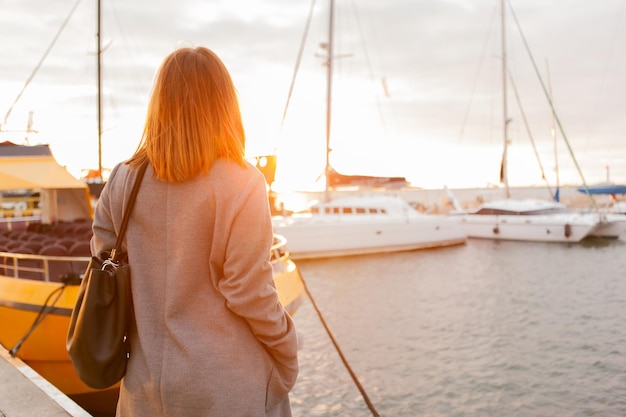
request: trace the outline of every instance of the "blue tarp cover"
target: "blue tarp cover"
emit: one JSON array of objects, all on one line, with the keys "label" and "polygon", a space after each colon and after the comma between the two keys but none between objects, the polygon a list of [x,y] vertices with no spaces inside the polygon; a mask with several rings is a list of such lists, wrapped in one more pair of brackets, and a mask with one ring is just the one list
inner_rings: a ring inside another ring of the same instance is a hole
[{"label": "blue tarp cover", "polygon": [[[606,194],[610,195],[621,194],[626,194],[626,185],[605,184],[607,185],[596,185],[588,187],[589,193],[594,194]],[[576,189],[582,193],[587,193],[586,187],[580,187]]]}]

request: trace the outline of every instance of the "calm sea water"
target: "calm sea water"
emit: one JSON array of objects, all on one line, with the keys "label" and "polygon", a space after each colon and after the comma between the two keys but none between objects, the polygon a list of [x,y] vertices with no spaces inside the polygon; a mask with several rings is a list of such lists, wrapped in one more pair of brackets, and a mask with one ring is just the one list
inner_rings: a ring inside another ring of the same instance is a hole
[{"label": "calm sea water", "polygon": [[[352,369],[379,415],[396,417],[439,416],[557,417],[566,416],[626,416],[626,241],[589,240],[579,244],[552,244],[471,240],[465,245],[426,251],[297,262],[313,298]],[[368,416],[372,414],[330,340],[311,302],[307,301],[293,317],[304,341],[300,354],[301,374],[291,396],[294,416]]]}]

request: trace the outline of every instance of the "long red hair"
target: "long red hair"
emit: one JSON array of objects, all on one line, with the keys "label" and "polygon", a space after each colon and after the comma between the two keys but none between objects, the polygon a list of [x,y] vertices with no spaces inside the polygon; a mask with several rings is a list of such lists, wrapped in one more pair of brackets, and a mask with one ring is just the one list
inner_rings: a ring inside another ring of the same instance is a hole
[{"label": "long red hair", "polygon": [[157,178],[170,182],[182,182],[193,178],[202,173],[208,172],[216,159],[223,158],[233,160],[244,166],[245,137],[236,90],[229,73],[222,61],[214,52],[204,47],[188,47],[178,49],[166,57],[158,70],[148,108],[146,121],[141,141],[135,153],[128,163],[137,167],[147,158],[150,162]]}]

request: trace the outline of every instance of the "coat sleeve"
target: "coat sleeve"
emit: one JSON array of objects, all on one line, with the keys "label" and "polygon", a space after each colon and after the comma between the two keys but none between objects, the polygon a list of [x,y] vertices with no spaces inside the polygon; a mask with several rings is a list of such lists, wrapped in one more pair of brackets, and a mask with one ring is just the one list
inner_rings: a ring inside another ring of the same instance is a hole
[{"label": "coat sleeve", "polygon": [[247,321],[256,337],[273,359],[275,366],[279,373],[283,388],[287,393],[295,384],[298,372],[297,345],[297,335],[293,321],[281,304],[275,287],[270,259],[270,252],[273,239],[273,232],[265,182],[261,174],[253,175],[248,183],[239,193],[239,208],[234,215],[230,229],[224,266],[224,277],[219,284],[220,290],[225,297],[228,308]]}]

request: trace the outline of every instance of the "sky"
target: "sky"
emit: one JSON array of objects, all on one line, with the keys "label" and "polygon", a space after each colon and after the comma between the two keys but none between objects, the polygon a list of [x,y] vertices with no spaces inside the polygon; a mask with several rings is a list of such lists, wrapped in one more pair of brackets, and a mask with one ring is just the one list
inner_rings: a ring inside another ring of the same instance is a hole
[{"label": "sky", "polygon": [[[500,164],[504,148],[502,58],[500,0],[335,0],[331,124],[331,165],[341,173],[407,177],[413,186],[426,188],[498,186],[500,179]],[[179,46],[206,46],[218,53],[230,71],[240,98],[249,155],[278,154],[277,189],[314,189],[325,164],[327,79],[322,43],[328,42],[329,1],[291,0],[132,0],[101,0],[103,111],[102,159],[105,170],[130,156],[139,142],[154,74],[163,58]],[[507,0],[506,4],[507,124],[508,181],[511,186],[575,185],[605,182],[626,183],[626,43],[625,0]],[[49,144],[57,160],[77,177],[83,169],[98,168],[96,2],[87,0],[2,0],[0,19],[0,106],[1,140]],[[31,112],[35,133],[24,133]],[[549,96],[558,122],[553,121]]]}]

